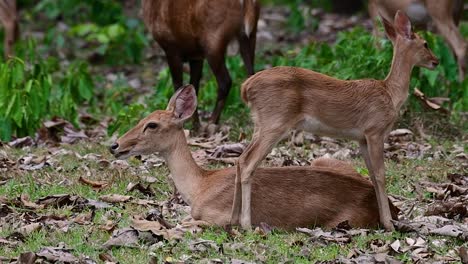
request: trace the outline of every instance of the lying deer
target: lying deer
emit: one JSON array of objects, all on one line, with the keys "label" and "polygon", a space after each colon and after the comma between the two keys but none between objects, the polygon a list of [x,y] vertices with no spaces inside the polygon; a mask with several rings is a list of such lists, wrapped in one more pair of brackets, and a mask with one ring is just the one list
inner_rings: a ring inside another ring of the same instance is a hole
[{"label": "lying deer", "polygon": [[[143,0],[142,5],[143,17],[146,25],[151,32],[154,38],[165,52],[172,78],[174,88],[182,87],[183,81],[183,62],[188,60],[190,67],[190,82],[198,92],[205,57],[216,78],[218,86],[218,95],[215,107],[211,117],[211,122],[218,123],[228,95],[232,82],[231,78],[225,63],[226,50],[230,41],[237,37],[241,54],[248,74],[253,76],[256,39],[256,33],[260,7],[257,0],[180,0],[176,1],[170,0]],[[194,113],[194,124],[197,128],[199,124],[198,112]]]},{"label": "lying deer", "polygon": [[[409,19],[403,12],[397,11],[394,24],[383,19],[386,32],[394,47],[392,66],[390,72],[384,81],[368,79],[347,81],[337,79],[306,69],[294,67],[276,67],[257,73],[244,82],[241,89],[242,98],[250,108],[255,127],[252,140],[240,157],[237,165],[236,188],[232,214],[232,224],[240,223],[245,229],[251,227],[251,203],[252,183],[256,169],[272,148],[281,138],[294,128],[302,129],[316,134],[357,140],[369,171],[375,190],[379,207],[381,224],[388,230],[392,230],[390,209],[385,189],[384,160],[383,152],[384,140],[398,117],[399,109],[407,99],[411,72],[414,65],[433,69],[439,64],[438,60],[430,50],[425,40],[412,32]],[[318,188],[329,189],[329,185]],[[353,187],[349,186],[351,192]]]},{"label": "lying deer", "polygon": [[378,36],[377,18],[379,14],[390,22],[397,10],[405,10],[412,22],[422,26],[427,25],[431,19],[439,33],[443,36],[455,55],[458,64],[459,72],[459,80],[463,82],[466,70],[466,54],[468,46],[462,35],[458,26],[463,10],[463,0],[374,0],[370,0],[368,6],[370,15],[374,24],[373,36]]},{"label": "lying deer", "polygon": [[0,0],[0,20],[3,25],[5,30],[4,45],[4,51],[5,57],[11,56],[13,53],[13,44],[18,40],[19,36],[19,28],[18,21],[16,4],[16,0]]},{"label": "lying deer", "polygon": [[[252,201],[253,212],[252,219],[254,224],[265,222],[273,226],[289,229],[297,227],[316,226],[334,227],[346,219],[352,227],[373,227],[378,225],[379,220],[378,209],[372,184],[352,169],[350,165],[336,160],[320,159],[311,167],[259,168],[252,183],[254,193]],[[222,226],[230,224],[236,170],[232,168],[213,170],[206,170],[198,166],[193,159],[183,130],[183,123],[191,117],[196,110],[196,90],[190,85],[178,90],[172,97],[166,110],[157,110],[142,120],[133,128],[115,142],[109,150],[118,158],[125,158],[135,155],[144,155],[158,152],[166,161],[174,182],[182,197],[191,207],[191,214],[194,219]],[[397,213],[396,208],[392,207],[395,218]]]}]

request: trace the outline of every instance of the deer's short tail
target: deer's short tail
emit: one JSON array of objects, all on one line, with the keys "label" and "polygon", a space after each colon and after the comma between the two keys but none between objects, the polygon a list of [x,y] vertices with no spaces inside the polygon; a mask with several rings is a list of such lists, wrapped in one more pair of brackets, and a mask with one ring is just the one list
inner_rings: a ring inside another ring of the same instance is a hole
[{"label": "deer's short tail", "polygon": [[243,22],[245,34],[248,36],[250,36],[256,27],[257,22],[259,14],[259,7],[258,0],[240,0],[242,8],[243,8],[243,18],[244,16]]},{"label": "deer's short tail", "polygon": [[257,85],[258,83],[256,79],[257,79],[257,75],[253,75],[243,82],[241,86],[241,98],[245,104],[246,103],[250,108],[249,101],[249,95],[248,97],[250,87]]}]

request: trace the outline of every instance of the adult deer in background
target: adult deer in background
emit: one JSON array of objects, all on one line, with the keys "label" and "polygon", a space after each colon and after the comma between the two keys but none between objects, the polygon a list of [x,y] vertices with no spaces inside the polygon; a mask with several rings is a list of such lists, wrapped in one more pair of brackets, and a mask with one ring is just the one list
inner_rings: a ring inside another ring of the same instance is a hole
[{"label": "adult deer in background", "polygon": [[17,11],[16,0],[0,0],[0,20],[3,25],[5,31],[4,42],[4,53],[6,57],[13,55],[13,46],[15,42],[19,39],[19,29]]},{"label": "adult deer in background", "polygon": [[[369,79],[345,81],[336,79],[310,70],[294,67],[276,67],[257,73],[244,82],[241,89],[242,98],[250,108],[255,127],[252,140],[239,159],[236,180],[236,193],[233,206],[232,217],[232,224],[239,224],[248,229],[251,225],[251,199],[253,174],[260,163],[282,137],[294,128],[303,129],[317,134],[357,140],[374,185],[379,209],[381,223],[388,231],[393,229],[389,205],[385,187],[384,160],[384,140],[398,117],[399,109],[407,99],[412,68],[418,66],[434,69],[439,63],[424,39],[412,32],[410,20],[403,12],[397,11],[394,24],[383,19],[386,32],[394,47],[392,65],[389,73],[385,80],[375,80]],[[320,188],[334,188],[329,186],[317,187]]]},{"label": "adult deer in background", "polygon": [[[256,33],[260,7],[256,0],[153,0],[143,0],[142,5],[143,20],[157,42],[165,52],[175,90],[183,84],[183,62],[188,61],[190,66],[190,83],[194,85],[197,92],[202,74],[203,62],[206,57],[210,67],[216,78],[218,86],[218,95],[215,107],[211,117],[211,122],[218,123],[228,95],[232,82],[231,78],[225,63],[226,50],[230,41],[237,38],[240,52],[249,75],[254,74],[254,63],[256,40]],[[198,112],[194,113],[194,125],[199,126]]]},{"label": "adult deer in background", "polygon": [[468,45],[461,34],[460,30],[458,26],[464,8],[462,0],[370,0],[368,5],[369,13],[373,21],[373,30],[374,36],[378,36],[378,31],[377,22],[379,15],[391,22],[397,10],[405,10],[412,22],[422,26],[426,25],[432,20],[439,34],[441,34],[453,52],[457,60],[459,71],[459,80],[463,82],[466,71],[466,54]]},{"label": "adult deer in background", "polygon": [[[375,227],[379,224],[378,206],[375,199],[375,194],[371,183],[360,175],[349,165],[340,161],[329,159],[320,159],[313,162],[311,167],[258,168],[253,179],[252,220],[254,224],[267,223],[272,226],[290,229],[317,225],[331,228],[346,220],[354,227]],[[146,117],[113,144],[110,150],[117,158],[124,158],[135,155],[143,155],[158,152],[166,161],[174,182],[182,197],[191,207],[191,214],[194,219],[222,226],[230,223],[236,171],[234,167],[215,170],[205,170],[199,167],[193,159],[183,130],[183,124],[197,109],[196,92],[193,86],[189,85],[178,90],[170,101],[166,110],[158,110]],[[394,218],[398,210],[392,206]]]}]

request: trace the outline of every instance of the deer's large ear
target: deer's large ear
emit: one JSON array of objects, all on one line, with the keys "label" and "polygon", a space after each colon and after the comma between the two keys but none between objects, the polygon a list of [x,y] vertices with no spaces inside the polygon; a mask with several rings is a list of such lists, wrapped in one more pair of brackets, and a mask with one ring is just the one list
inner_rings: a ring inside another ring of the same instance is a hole
[{"label": "deer's large ear", "polygon": [[396,38],[396,33],[393,25],[387,20],[382,16],[381,15],[382,22],[384,26],[385,31],[388,38],[394,43],[394,42]]},{"label": "deer's large ear", "polygon": [[191,117],[197,108],[197,100],[195,88],[191,85],[187,85],[178,89],[176,92],[171,98],[168,105],[166,110],[171,111],[173,114],[175,119],[179,122],[183,122]]},{"label": "deer's large ear", "polygon": [[412,39],[413,33],[411,28],[411,24],[410,20],[407,15],[403,12],[399,10],[396,13],[394,21],[395,29],[398,35],[403,36],[403,37],[408,39]]}]

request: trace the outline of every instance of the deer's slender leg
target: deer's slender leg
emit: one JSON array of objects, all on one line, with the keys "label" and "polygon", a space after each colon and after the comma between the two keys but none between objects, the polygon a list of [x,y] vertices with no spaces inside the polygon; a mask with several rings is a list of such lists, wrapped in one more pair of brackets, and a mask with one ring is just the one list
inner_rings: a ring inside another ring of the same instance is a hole
[{"label": "deer's slender leg", "polygon": [[216,78],[218,86],[218,94],[216,104],[213,112],[211,118],[211,123],[218,123],[228,95],[232,84],[232,81],[225,63],[225,51],[224,49],[209,55],[208,54],[207,59],[209,64]]},{"label": "deer's slender leg", "polygon": [[170,52],[166,51],[166,56],[171,75],[173,84],[175,90],[179,89],[183,84],[183,63],[182,59],[179,55],[172,52]]},{"label": "deer's slender leg", "polygon": [[444,38],[448,43],[454,53],[457,60],[459,71],[459,80],[463,82],[464,78],[466,69],[466,54],[468,46],[460,32],[459,28],[455,25],[455,21],[453,17],[453,5],[447,4],[451,1],[443,2],[436,0],[427,0],[426,3],[428,11],[429,12],[438,31]]},{"label": "deer's slender leg", "polygon": [[366,139],[368,146],[368,152],[370,164],[370,175],[375,189],[376,195],[377,200],[379,208],[380,221],[386,230],[390,231],[395,230],[391,221],[391,213],[389,205],[388,198],[385,188],[386,181],[385,180],[384,155],[384,151],[383,147],[384,143],[383,136],[380,134],[373,134],[371,135],[366,135]]},{"label": "deer's slender leg", "polygon": [[371,160],[369,154],[368,145],[366,141],[367,140],[361,140],[360,142],[359,140],[360,151],[362,155],[365,162],[366,166],[370,174],[371,166]]},{"label": "deer's slender leg", "polygon": [[240,224],[239,220],[240,220],[241,209],[242,203],[242,190],[241,183],[240,166],[238,162],[236,164],[236,171],[235,184],[233,202],[232,207],[230,224],[232,225],[236,225]]},{"label": "deer's slender leg", "polygon": [[[190,82],[195,88],[196,93],[198,97],[198,95],[200,80],[202,76],[203,64],[203,60],[191,60],[189,61],[190,67]],[[198,111],[195,111],[192,117],[194,130],[198,131],[200,127],[200,121],[198,113]]]},{"label": "deer's slender leg", "polygon": [[[241,215],[242,197],[241,176],[241,166],[239,162],[240,158],[239,159],[236,164],[236,171],[235,186],[233,202],[231,214],[231,219],[230,224],[232,225],[236,225],[240,224],[239,220]],[[258,131],[257,127],[255,127],[253,132],[252,141],[257,140],[258,136]],[[243,153],[250,152],[253,144],[249,144],[246,148]]]},{"label": "deer's slender leg", "polygon": [[369,0],[368,5],[368,9],[369,15],[372,21],[372,27],[373,25],[372,31],[376,44],[380,43],[377,41],[382,37],[382,35],[379,31],[378,24],[379,13],[378,12],[378,7],[376,1],[377,0]]},{"label": "deer's slender leg", "polygon": [[256,25],[250,35],[250,36],[245,35],[245,33],[241,33],[238,38],[239,43],[239,47],[240,53],[245,65],[247,73],[250,76],[254,74],[255,73],[254,68],[255,53],[256,45]]},{"label": "deer's slender leg", "polygon": [[288,130],[286,125],[275,129],[265,130],[259,130],[258,137],[253,138],[248,149],[239,157],[239,164],[241,177],[242,193],[242,201],[240,223],[243,228],[248,229],[251,227],[251,185],[252,183],[251,178],[257,167],[281,138],[284,133]]},{"label": "deer's slender leg", "polygon": [[0,2],[0,20],[5,28],[4,47],[4,52],[6,59],[13,54],[13,46],[15,42],[19,39],[19,27],[17,15],[16,4],[16,0],[4,0]]}]

